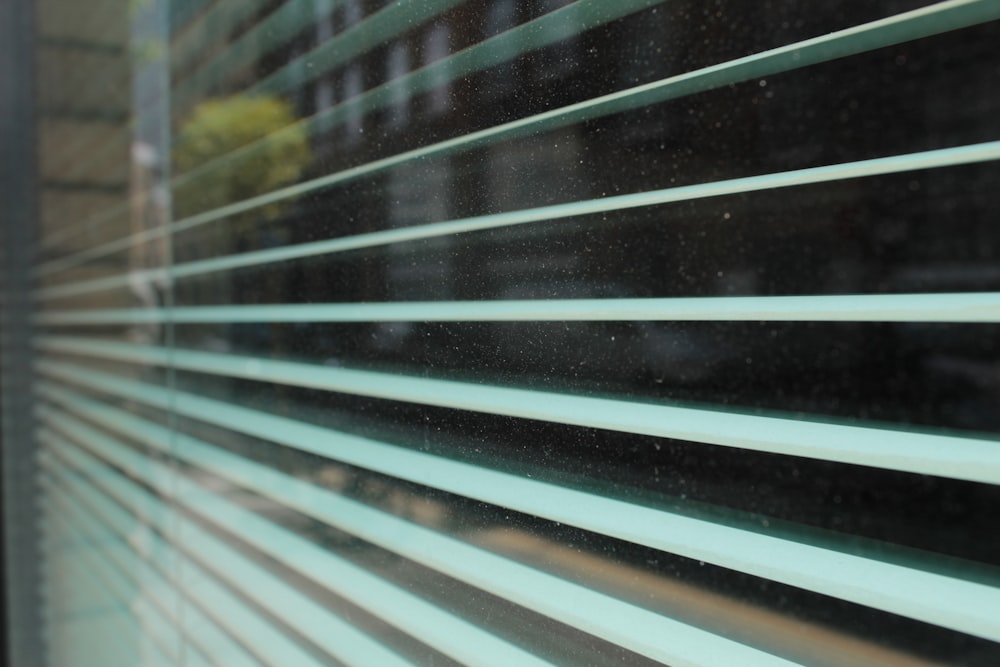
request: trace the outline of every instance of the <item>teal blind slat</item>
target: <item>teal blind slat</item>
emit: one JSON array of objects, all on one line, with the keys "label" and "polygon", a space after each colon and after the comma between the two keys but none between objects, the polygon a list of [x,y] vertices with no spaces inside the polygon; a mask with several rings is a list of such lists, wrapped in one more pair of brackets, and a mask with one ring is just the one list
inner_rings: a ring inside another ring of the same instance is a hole
[{"label": "teal blind slat", "polygon": [[[665,0],[626,0],[610,5],[600,0],[579,0],[568,7],[554,11],[363,93],[301,121],[312,136],[343,125],[353,113],[369,114],[386,107],[400,94],[413,96],[439,85],[442,79],[448,80],[480,71],[521,54],[529,48],[539,48],[563,38],[567,30],[588,30]],[[302,84],[374,46],[386,38],[365,22],[349,29],[312,53],[294,61],[295,66],[286,68],[257,83],[248,93],[261,94],[274,87],[283,91],[295,83]],[[233,168],[233,164],[261,155],[283,133],[279,132],[223,155],[173,178],[170,183],[177,189],[210,173]],[[43,247],[51,248],[80,233],[77,228],[92,230],[128,210],[128,202],[94,214],[68,230],[43,239]],[[426,3],[412,2],[392,4],[372,19],[381,21],[387,18],[401,20],[393,29],[397,31],[411,27],[404,14],[416,7],[418,14],[426,10]],[[61,260],[54,260],[39,268],[39,275],[61,270]]]},{"label": "teal blind slat", "polygon": [[[258,666],[268,664],[254,655],[254,649],[271,646],[282,648],[282,643],[267,626],[255,621],[239,600],[219,587],[212,578],[200,574],[198,567],[166,544],[147,526],[138,523],[145,556],[135,552],[123,554],[115,563],[123,572],[133,572],[139,591],[139,599],[158,598],[157,606],[171,615],[174,626],[215,665]],[[143,513],[142,508],[158,502],[147,499],[140,505],[133,496],[127,505],[117,506],[109,499],[98,494],[96,489],[116,478],[117,474],[83,454],[64,437],[53,437],[46,443],[64,459],[91,471],[96,481],[86,484],[63,473],[62,482],[65,488],[72,490],[77,505],[75,517],[78,524],[92,527],[92,531],[101,530],[95,516],[101,517],[121,539],[136,539],[136,513]],[[194,604],[182,605],[163,599],[173,591],[178,591]],[[164,507],[142,517],[149,520],[168,515]],[[84,502],[93,514],[80,511],[79,502]],[[290,657],[299,655],[289,646],[286,655]],[[251,628],[264,635],[253,634]]]},{"label": "teal blind slat", "polygon": [[[205,519],[236,534],[242,539],[270,557],[291,567],[321,586],[369,611],[455,659],[475,663],[499,665],[519,664],[540,666],[546,663],[460,619],[445,612],[330,553],[322,548],[209,492],[185,477],[172,483],[177,501]],[[153,424],[121,413],[115,417],[124,424],[132,424],[132,429],[121,429],[133,435],[144,432],[147,443],[151,438],[165,451],[169,445],[169,433]],[[221,576],[243,587],[257,588],[257,577],[240,570],[228,571],[234,558],[217,550],[202,553],[207,562],[226,563],[226,571]],[[285,608],[282,618],[295,618],[294,614],[302,613],[324,619],[328,615],[317,607],[306,604],[302,612],[294,612],[302,605],[300,601]],[[342,622],[332,623],[322,620],[320,636]],[[199,542],[218,544],[201,531],[196,531]],[[273,592],[262,591],[272,602],[275,596]],[[165,479],[170,476],[160,469],[160,476]],[[141,461],[133,460],[130,465],[142,465]]]},{"label": "teal blind slat", "polygon": [[809,65],[1000,18],[1000,9],[991,0],[954,0],[757,54],[539,114],[389,157],[177,221],[172,226],[174,232],[186,230],[199,225],[276,202],[432,156],[438,157],[525,135],[543,132],[569,125],[735,83],[804,67]]},{"label": "teal blind slat", "polygon": [[215,44],[219,37],[226,34],[259,11],[268,4],[268,0],[244,0],[235,3],[215,0],[207,10],[190,23],[178,31],[172,42],[170,53],[171,66],[176,70],[185,70]]},{"label": "teal blind slat", "polygon": [[228,78],[241,74],[242,69],[252,65],[257,59],[282,45],[316,19],[314,0],[288,0],[241,35],[207,62],[203,63],[188,77],[175,84],[172,89],[172,104],[176,107],[184,108],[190,105],[192,99],[207,92],[215,92]]},{"label": "teal blind slat", "polygon": [[[229,592],[216,584],[216,580],[226,581],[272,613],[276,618],[294,622],[294,627],[333,655],[351,665],[383,664],[396,667],[412,664],[389,651],[302,594],[296,591],[189,521],[173,517],[169,510],[153,515],[145,515],[145,519],[167,524],[173,533],[173,540],[196,557],[201,566],[188,561],[183,568],[192,585],[189,591],[204,608],[211,610],[218,622],[256,654],[255,663],[277,666],[291,661],[300,665],[323,664],[277,632],[273,626],[253,614]],[[161,492],[169,490],[166,471],[135,454],[130,454],[126,447],[64,415],[53,419],[57,425],[64,420],[73,426],[70,430],[77,439],[98,452],[118,452],[108,459],[129,469],[137,464],[149,472],[142,476]],[[93,483],[116,497],[129,509],[146,507],[145,492],[119,475],[105,473]],[[77,450],[72,456],[82,463],[89,460],[99,470],[103,467],[92,456]],[[222,649],[211,652],[223,664],[233,664],[234,656]],[[170,553],[172,549],[154,536],[152,554]],[[201,497],[196,487],[186,487],[189,500]],[[94,498],[94,487],[78,487],[81,494]]]},{"label": "teal blind slat", "polygon": [[[313,427],[286,422],[267,428],[268,416],[258,415],[256,420],[248,410],[240,415],[247,430],[286,442],[315,442],[312,452],[331,451],[336,438],[342,441],[340,451],[365,451],[368,456],[345,457],[349,463],[359,462],[387,473],[386,467],[368,462],[383,459],[401,471],[405,479],[444,486],[449,491],[659,549],[743,571],[924,620],[969,631],[972,627],[992,638],[1000,636],[1000,624],[980,619],[977,611],[969,612],[970,601],[979,600],[975,609],[1000,609],[1000,594],[992,587],[896,565],[739,530],[718,524],[602,498],[479,468],[471,465],[447,462],[382,445]],[[96,405],[77,401],[54,389],[47,389],[46,394],[80,413],[126,429],[131,437],[140,437],[152,428]],[[193,440],[177,435],[190,452],[201,447]],[[224,410],[226,406],[208,405],[206,412]],[[854,582],[845,588],[844,581]]]},{"label": "teal blind slat", "polygon": [[[95,257],[170,233],[185,231],[212,221],[241,213],[431,156],[441,156],[507,139],[545,131],[627,110],[805,66],[1000,18],[1000,8],[990,0],[951,0],[844,30],[666,79],[536,115],[381,159],[176,221],[165,227],[144,232],[41,265],[38,270],[43,274],[65,269]],[[780,185],[761,185],[766,188]]]},{"label": "teal blind slat", "polygon": [[254,358],[186,351],[168,354],[163,350],[48,338],[42,349],[88,355],[130,362],[166,364],[190,371],[464,410],[668,438],[928,474],[994,483],[1000,480],[1000,450],[989,440],[758,416],[713,410],[647,404],[396,375]]},{"label": "teal blind slat", "polygon": [[[139,655],[124,650],[119,638],[137,635],[137,621],[125,614],[128,608],[118,597],[111,596],[102,585],[102,580],[95,577],[94,569],[78,561],[67,561],[61,564],[69,576],[80,580],[80,592],[91,606],[97,603],[104,605],[57,618],[46,618],[50,626],[48,642],[57,646],[67,639],[80,642],[89,649],[88,656],[103,656],[80,660],[80,656],[59,655],[58,648],[55,658],[73,660],[82,667],[97,667],[102,664],[111,667],[125,667],[129,665],[139,665],[143,667],[163,667],[173,663],[167,655],[157,649]],[[61,522],[59,518],[52,517],[52,522],[57,524]]]},{"label": "teal blind slat", "polygon": [[[355,96],[300,121],[312,137],[345,125],[352,117],[365,116],[385,109],[403,97],[409,99],[440,85],[487,69],[580,32],[603,25],[666,0],[622,0],[612,5],[601,0],[579,0],[570,5],[534,19]],[[347,62],[350,56],[374,45],[374,38],[382,36],[365,23],[351,28],[342,35],[295,61],[290,66],[257,83],[250,93],[286,92],[294,83],[301,84],[321,76],[328,69]],[[283,133],[277,132],[217,158],[177,177],[172,182],[175,188],[181,188],[207,174],[224,169],[233,170],[249,159],[261,156]],[[416,3],[397,3],[386,8],[370,21],[399,17],[398,10],[409,11]],[[395,25],[396,32],[408,28],[408,22]]]},{"label": "teal blind slat", "polygon": [[[720,196],[873,176],[1000,160],[1000,141],[793,171],[603,198],[368,233],[179,264],[168,270],[142,271],[44,288],[38,291],[38,299],[64,298],[127,285],[130,280],[178,279],[213,272],[406,242],[539,222],[548,222],[569,218]],[[234,215],[243,211],[242,204],[235,204],[226,215]],[[143,236],[142,241],[164,233],[159,228]],[[263,195],[269,204],[282,198],[271,195]]]},{"label": "teal blind slat", "polygon": [[[187,437],[180,452],[191,463],[280,503],[459,580],[644,655],[673,664],[705,665],[718,664],[717,659],[734,660],[747,665],[784,665],[788,662],[704,631],[524,566],[290,477],[274,470],[210,446],[194,448],[201,443]],[[91,429],[74,419],[70,422],[78,438],[87,433],[88,445],[119,461],[125,450],[104,436],[90,437]],[[145,443],[154,446],[156,441],[139,431],[129,429],[130,437],[142,437]],[[657,637],[672,636],[671,646],[663,645]],[[114,423],[121,429],[123,422],[120,418]]]},{"label": "teal blind slat", "polygon": [[221,323],[368,322],[487,322],[568,321],[832,321],[867,322],[1000,322],[1000,293],[952,293],[948,294],[913,294],[812,296],[531,300],[448,302],[360,303],[179,307],[169,309],[50,311],[40,315],[37,322],[46,326],[128,324],[172,322],[179,324]]},{"label": "teal blind slat", "polygon": [[461,0],[404,0],[399,2],[391,3],[376,13],[304,55],[288,63],[282,68],[255,82],[249,89],[249,94],[285,94],[322,76],[334,68],[360,56],[369,50],[384,44],[459,4]]},{"label": "teal blind slat", "polygon": [[[387,43],[401,33],[411,30],[441,13],[458,4],[461,0],[404,0],[395,2],[341,34],[324,43],[314,50],[292,61],[276,72],[256,81],[245,93],[251,95],[283,94],[324,74],[335,66],[360,56],[368,50]],[[246,34],[220,57],[179,86],[176,92],[177,104],[182,106],[207,85],[279,46],[316,19],[316,4],[313,0],[297,1],[293,0],[256,25],[253,31]]]},{"label": "teal blind slat", "polygon": [[[173,492],[180,503],[207,520],[235,533],[242,539],[267,555],[290,566],[323,587],[396,626],[454,659],[486,665],[522,664],[527,666],[548,664],[458,618],[439,609],[295,535],[232,504],[186,480],[173,483]],[[149,422],[91,405],[98,409],[104,424],[122,424],[130,428],[118,428],[133,436],[142,434],[146,442],[151,440],[168,452],[171,438],[170,432]],[[241,578],[227,571],[219,575],[243,587],[256,579]],[[206,556],[205,563],[231,563],[231,558]],[[46,388],[45,395],[67,397],[65,393]],[[129,466],[143,466],[142,460],[133,456]],[[282,617],[286,617],[295,606],[285,608]],[[168,477],[167,471],[160,470],[161,476]],[[204,449],[209,445],[193,445]],[[70,401],[67,405],[80,407]],[[145,465],[154,469],[159,466]]]},{"label": "teal blind slat", "polygon": [[[73,579],[89,590],[87,594],[89,600],[106,599],[110,601],[110,611],[116,613],[123,628],[110,632],[108,636],[95,638],[111,648],[120,647],[120,665],[136,664],[138,658],[139,664],[169,665],[178,663],[182,637],[168,617],[147,600],[136,596],[136,585],[124,578],[124,571],[113,566],[111,560],[95,549],[81,549],[65,561],[66,568],[87,568],[83,571],[77,570]],[[46,485],[52,508],[46,518],[47,525],[56,527],[64,534],[78,535],[80,540],[94,539],[82,533],[84,524],[68,519],[78,511],[74,498],[68,496],[63,486],[64,480],[56,462],[50,459],[44,464],[52,477],[52,483]],[[187,659],[191,664],[200,666],[209,664],[199,652],[191,646],[187,651]],[[126,652],[125,645],[138,642],[143,643],[132,653]],[[54,590],[54,594],[60,598],[65,594],[64,586]],[[109,529],[102,529],[99,534],[110,535]],[[94,656],[103,652],[96,645]],[[53,626],[53,632],[60,632],[61,628]]]}]

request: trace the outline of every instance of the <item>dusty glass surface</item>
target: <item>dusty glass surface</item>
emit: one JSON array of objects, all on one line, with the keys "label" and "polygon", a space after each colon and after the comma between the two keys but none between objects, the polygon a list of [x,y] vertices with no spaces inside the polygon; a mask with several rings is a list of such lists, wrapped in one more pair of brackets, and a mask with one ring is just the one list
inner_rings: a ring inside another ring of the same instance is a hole
[{"label": "dusty glass surface", "polygon": [[[53,664],[66,665],[91,642],[117,637],[121,664],[309,665],[614,664],[988,665],[1000,660],[998,328],[1000,321],[1000,92],[1000,9],[994,2],[545,0],[196,0],[138,3],[130,14],[110,0],[95,15],[118,17],[116,64],[40,70],[40,91],[78,89],[122,112],[107,132],[42,127],[39,154],[71,172],[43,193],[36,273],[39,335],[36,385]],[[79,604],[107,597],[117,611],[88,638],[59,605],[92,579]],[[100,17],[71,21],[69,3],[49,0],[38,30],[102,31]],[[77,200],[64,195],[69,182],[92,186]]]}]

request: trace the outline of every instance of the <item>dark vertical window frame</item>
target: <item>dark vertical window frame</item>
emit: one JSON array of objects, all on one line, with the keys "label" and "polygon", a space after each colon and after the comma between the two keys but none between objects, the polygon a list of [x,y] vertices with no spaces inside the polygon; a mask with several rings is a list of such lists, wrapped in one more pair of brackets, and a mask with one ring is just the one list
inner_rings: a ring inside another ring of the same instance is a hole
[{"label": "dark vertical window frame", "polygon": [[33,440],[32,380],[31,269],[37,221],[33,44],[35,20],[32,0],[0,0],[0,146],[4,152],[0,165],[0,264],[3,291],[0,335],[2,415],[0,419],[0,472],[2,476],[3,590],[4,600],[0,644],[3,648],[2,664],[9,667],[44,664],[44,645],[40,614],[39,527],[33,516],[36,499],[36,469]]}]

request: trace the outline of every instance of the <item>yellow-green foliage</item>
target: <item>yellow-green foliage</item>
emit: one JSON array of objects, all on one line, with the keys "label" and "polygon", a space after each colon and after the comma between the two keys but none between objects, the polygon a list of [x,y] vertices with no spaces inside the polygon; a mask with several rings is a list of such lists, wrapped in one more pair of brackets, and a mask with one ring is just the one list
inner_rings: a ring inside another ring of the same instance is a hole
[{"label": "yellow-green foliage", "polygon": [[[257,196],[297,181],[312,158],[305,127],[298,123],[290,104],[280,98],[235,96],[229,98],[210,100],[198,105],[179,133],[174,154],[174,174],[180,176],[193,170],[198,170],[174,192],[174,217],[178,218]],[[280,205],[272,205],[253,212],[254,216],[274,217],[280,213]]]}]

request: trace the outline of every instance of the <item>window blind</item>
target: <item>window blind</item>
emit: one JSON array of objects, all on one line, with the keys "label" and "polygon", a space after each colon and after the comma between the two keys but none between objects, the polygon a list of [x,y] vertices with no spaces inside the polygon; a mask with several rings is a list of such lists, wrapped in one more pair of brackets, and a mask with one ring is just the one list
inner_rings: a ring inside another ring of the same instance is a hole
[{"label": "window blind", "polygon": [[[995,91],[1000,5],[989,0],[846,2],[442,0],[198,0],[148,3],[118,21],[131,46],[115,56],[130,73],[131,118],[108,134],[43,125],[37,134],[43,170],[128,179],[128,194],[40,192],[30,345],[34,483],[40,576],[39,608],[48,665],[270,665],[986,665],[1000,658],[998,371],[1000,280],[996,224],[1000,99]],[[82,67],[73,83],[84,90],[107,76],[98,65]],[[43,36],[72,3],[55,2],[35,28]],[[37,81],[43,92],[65,81],[47,71]]]}]

